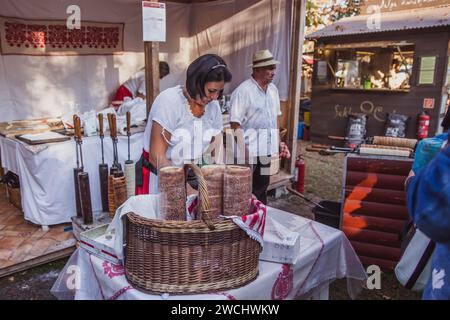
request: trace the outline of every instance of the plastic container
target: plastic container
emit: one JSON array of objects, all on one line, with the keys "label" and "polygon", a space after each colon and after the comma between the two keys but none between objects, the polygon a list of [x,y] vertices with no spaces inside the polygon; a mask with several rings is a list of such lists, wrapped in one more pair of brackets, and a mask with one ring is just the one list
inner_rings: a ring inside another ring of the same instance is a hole
[{"label": "plastic container", "polygon": [[305,122],[299,122],[298,125],[298,130],[297,139],[300,140],[303,138],[303,128],[305,124],[303,123]]},{"label": "plastic container", "polygon": [[339,229],[340,223],[340,217],[341,203],[332,201],[322,201],[318,203],[327,209],[327,210],[321,208],[317,206],[312,209],[312,210],[315,215],[315,221],[329,226],[334,228]]},{"label": "plastic container", "polygon": [[304,114],[304,121],[305,125],[309,127],[311,123],[311,112],[309,111],[305,111]]}]

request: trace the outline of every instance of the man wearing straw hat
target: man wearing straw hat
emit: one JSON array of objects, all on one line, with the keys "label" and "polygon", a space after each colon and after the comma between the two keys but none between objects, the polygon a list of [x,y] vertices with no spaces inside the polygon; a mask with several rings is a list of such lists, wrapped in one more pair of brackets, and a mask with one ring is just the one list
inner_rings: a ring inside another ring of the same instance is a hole
[{"label": "man wearing straw hat", "polygon": [[236,130],[236,136],[243,134],[249,158],[248,159],[253,166],[253,181],[252,192],[263,203],[267,203],[267,190],[270,180],[270,169],[271,157],[278,154],[282,157],[290,158],[290,153],[285,144],[279,142],[278,122],[278,118],[281,114],[280,101],[278,90],[272,82],[275,76],[276,66],[280,62],[275,60],[272,54],[268,49],[257,51],[253,56],[252,63],[249,67],[252,67],[252,73],[250,78],[246,80],[237,87],[232,94],[231,98],[230,119],[231,128]]}]

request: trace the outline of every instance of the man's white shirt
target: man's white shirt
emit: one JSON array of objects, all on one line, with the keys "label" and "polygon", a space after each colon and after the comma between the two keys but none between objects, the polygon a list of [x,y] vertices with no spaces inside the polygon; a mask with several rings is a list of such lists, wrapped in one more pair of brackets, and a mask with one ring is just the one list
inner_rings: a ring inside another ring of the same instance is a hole
[{"label": "man's white shirt", "polygon": [[279,135],[277,125],[277,117],[281,115],[280,102],[278,90],[274,84],[269,83],[266,93],[252,77],[239,85],[234,91],[231,96],[230,118],[230,122],[234,122],[239,123],[244,132],[246,145],[247,145],[251,156],[260,156],[273,155],[279,153]]}]

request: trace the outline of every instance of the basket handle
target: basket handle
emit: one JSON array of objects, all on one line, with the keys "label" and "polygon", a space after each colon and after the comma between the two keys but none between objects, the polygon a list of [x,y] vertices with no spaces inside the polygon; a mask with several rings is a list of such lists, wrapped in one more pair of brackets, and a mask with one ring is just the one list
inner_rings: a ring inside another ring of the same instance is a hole
[{"label": "basket handle", "polygon": [[199,212],[201,213],[202,219],[207,226],[210,230],[214,230],[215,228],[210,215],[211,209],[209,198],[209,194],[207,188],[206,182],[203,176],[201,169],[197,165],[193,164],[186,164],[186,168],[191,168],[198,180],[199,186]]}]

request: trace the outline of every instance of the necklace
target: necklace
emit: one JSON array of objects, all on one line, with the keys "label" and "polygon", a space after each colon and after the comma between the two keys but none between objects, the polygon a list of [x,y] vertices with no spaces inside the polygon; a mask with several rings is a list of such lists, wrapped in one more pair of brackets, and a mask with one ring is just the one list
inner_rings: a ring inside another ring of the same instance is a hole
[{"label": "necklace", "polygon": [[204,107],[199,105],[196,103],[193,104],[195,105],[191,105],[188,101],[189,108],[191,112],[191,114],[195,117],[200,118],[204,115],[205,111],[205,109]]},{"label": "necklace", "polygon": [[183,94],[187,100],[186,103],[188,113],[192,115],[193,117],[200,118],[204,115],[205,111],[205,106],[200,105],[193,99],[189,96],[188,92],[184,89],[183,90]]}]

